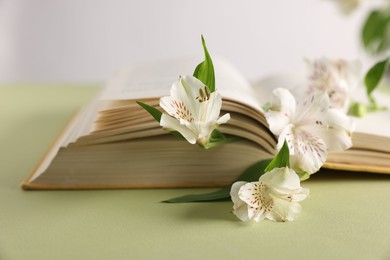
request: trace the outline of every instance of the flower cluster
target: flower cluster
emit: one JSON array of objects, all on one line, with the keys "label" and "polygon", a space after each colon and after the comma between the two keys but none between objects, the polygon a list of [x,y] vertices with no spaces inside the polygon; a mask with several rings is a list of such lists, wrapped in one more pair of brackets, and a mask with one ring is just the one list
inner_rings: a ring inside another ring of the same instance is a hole
[{"label": "flower cluster", "polygon": [[277,149],[282,149],[287,144],[289,155],[289,162],[285,167],[275,168],[261,175],[258,182],[235,182],[231,189],[231,197],[234,204],[233,209],[234,214],[242,221],[260,221],[266,218],[275,221],[292,221],[300,211],[299,201],[305,200],[310,190],[300,187],[300,180],[304,180],[320,169],[326,160],[328,151],[342,151],[352,147],[351,134],[355,124],[345,113],[345,107],[349,98],[349,94],[355,83],[353,70],[349,70],[346,61],[332,61],[323,59],[309,64],[309,75],[307,83],[303,88],[297,91],[295,97],[288,89],[278,88],[272,91],[270,101],[266,106],[265,116],[271,132],[278,137]]},{"label": "flower cluster", "polygon": [[[301,209],[299,202],[307,198],[309,194],[309,190],[300,186],[300,182],[319,170],[326,161],[328,151],[344,151],[352,146],[351,136],[354,125],[353,121],[346,115],[350,95],[357,83],[357,68],[356,64],[338,60],[319,59],[312,62],[308,61],[308,75],[306,84],[293,92],[284,88],[275,88],[270,95],[270,100],[264,107],[265,116],[271,132],[278,137],[277,148],[279,152],[271,162],[267,162],[268,166],[256,174],[256,178],[260,175],[258,181],[251,182],[239,181],[232,184],[229,195],[227,188],[210,194],[211,200],[225,198],[230,195],[233,202],[233,212],[241,221],[253,221],[257,222],[267,219],[284,222],[294,220]],[[222,104],[222,98],[215,88],[214,67],[202,36],[205,60],[196,67],[193,76],[182,76],[172,85],[169,96],[161,97],[159,105],[166,113],[160,111],[141,102],[138,103],[151,114],[160,124],[164,129],[178,133],[191,144],[197,143],[207,149],[231,141],[217,130],[218,126],[230,120],[230,114],[220,115]],[[205,201],[206,196],[201,196],[200,200],[196,200],[197,196],[190,195],[172,199],[167,202]],[[255,179],[251,177],[243,180]]]}]

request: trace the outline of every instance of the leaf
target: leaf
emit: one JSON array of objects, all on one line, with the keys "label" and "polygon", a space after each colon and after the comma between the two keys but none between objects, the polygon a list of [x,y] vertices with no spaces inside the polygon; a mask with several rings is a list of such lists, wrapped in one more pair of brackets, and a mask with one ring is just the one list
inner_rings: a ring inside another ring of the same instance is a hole
[{"label": "leaf", "polygon": [[137,104],[139,105],[152,115],[154,119],[158,122],[160,122],[162,114],[162,112],[155,108],[140,101],[136,101]]},{"label": "leaf", "polygon": [[362,33],[362,38],[364,46],[366,49],[374,53],[378,53],[382,52],[389,47],[389,42],[387,38],[387,28],[390,21],[388,11],[374,10],[369,14],[363,26]]},{"label": "leaf", "polygon": [[202,43],[204,51],[205,56],[205,60],[197,66],[193,74],[193,76],[200,80],[202,82],[209,88],[211,94],[215,91],[215,76],[213,63],[210,56],[206,46],[205,40],[204,39],[202,35]]},{"label": "leaf", "polygon": [[241,138],[235,136],[231,136],[227,137],[222,134],[219,130],[215,129],[214,129],[210,136],[209,142],[205,144],[201,144],[202,147],[206,149],[214,148],[223,144],[234,142],[240,140]]},{"label": "leaf", "polygon": [[[163,201],[165,203],[176,203],[199,202],[205,202],[218,201],[230,199],[230,193],[231,185],[220,189],[209,193],[199,194],[192,194],[178,197]],[[269,160],[264,160],[256,163],[246,169],[235,181],[246,181],[248,182],[257,181],[261,175],[265,173],[265,169],[271,160],[267,159]]]},{"label": "leaf", "polygon": [[174,136],[178,138],[183,139],[185,140],[184,136],[179,132],[177,131],[170,131],[170,133]]},{"label": "leaf", "polygon": [[367,95],[370,97],[372,92],[373,92],[378,85],[388,68],[388,63],[389,59],[388,58],[375,64],[367,73],[365,77],[365,82]]},{"label": "leaf", "polygon": [[230,186],[227,186],[216,191],[208,193],[198,194],[191,194],[178,197],[163,201],[161,202],[168,203],[178,203],[199,202],[205,202],[218,201],[225,200],[230,198]]},{"label": "leaf", "polygon": [[270,163],[265,170],[265,172],[268,172],[275,168],[290,167],[289,157],[290,157],[289,149],[286,141],[284,141],[284,143],[282,147],[278,153]]}]

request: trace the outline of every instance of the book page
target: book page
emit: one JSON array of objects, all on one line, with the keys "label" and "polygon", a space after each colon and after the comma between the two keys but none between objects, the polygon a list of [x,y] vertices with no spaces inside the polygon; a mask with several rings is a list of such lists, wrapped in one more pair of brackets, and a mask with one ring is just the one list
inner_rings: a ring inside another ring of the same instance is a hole
[{"label": "book page", "polygon": [[[135,66],[125,67],[120,70],[108,81],[107,86],[101,97],[101,100],[132,100],[150,98],[158,98],[169,95],[171,85],[178,79],[180,75],[192,75],[195,68],[202,60],[198,60],[193,58],[186,59],[158,62]],[[261,108],[260,103],[256,98],[252,88],[246,80],[238,71],[234,66],[225,60],[219,58],[213,59],[216,78],[216,89],[221,93],[222,97],[237,101],[250,106],[260,111]]]}]

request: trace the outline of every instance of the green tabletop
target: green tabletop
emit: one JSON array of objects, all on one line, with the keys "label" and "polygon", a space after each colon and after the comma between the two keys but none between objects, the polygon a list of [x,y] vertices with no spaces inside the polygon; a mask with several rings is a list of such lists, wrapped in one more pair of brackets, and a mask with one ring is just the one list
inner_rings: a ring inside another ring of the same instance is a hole
[{"label": "green tabletop", "polygon": [[390,259],[390,176],[358,173],[325,172],[317,173],[302,185],[311,189],[311,198],[302,203],[303,210],[296,221],[283,223],[267,221],[255,224],[242,223],[231,213],[232,202],[176,204],[164,204],[159,201],[184,194],[209,191],[205,189],[106,190],[86,191],[22,191],[19,186],[21,182],[30,172],[72,113],[96,93],[97,88],[74,86],[0,86],[0,116],[1,124],[0,133],[1,161],[0,184],[0,259],[194,259]]}]

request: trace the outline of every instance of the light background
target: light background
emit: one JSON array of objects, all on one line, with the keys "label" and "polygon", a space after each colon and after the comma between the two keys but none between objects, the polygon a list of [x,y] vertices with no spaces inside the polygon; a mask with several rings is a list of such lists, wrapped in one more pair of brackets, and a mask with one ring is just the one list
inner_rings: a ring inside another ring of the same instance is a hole
[{"label": "light background", "polygon": [[119,66],[156,60],[171,59],[202,54],[199,35],[204,34],[210,51],[213,56],[222,56],[232,61],[249,79],[253,80],[274,72],[299,71],[303,69],[303,58],[318,58],[324,56],[332,58],[361,59],[367,61],[359,41],[360,28],[368,10],[375,4],[375,0],[363,5],[357,12],[345,17],[331,0],[251,0],[244,1],[206,0],[191,1],[173,0],[156,1],[150,0],[139,1],[103,0],[0,0],[0,83],[40,82],[45,83],[59,82],[90,83],[105,81]]}]

